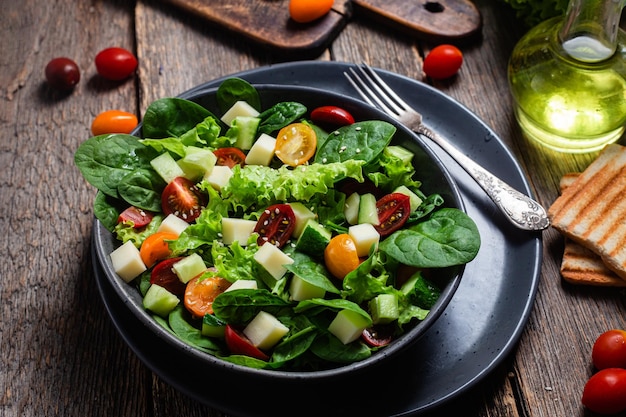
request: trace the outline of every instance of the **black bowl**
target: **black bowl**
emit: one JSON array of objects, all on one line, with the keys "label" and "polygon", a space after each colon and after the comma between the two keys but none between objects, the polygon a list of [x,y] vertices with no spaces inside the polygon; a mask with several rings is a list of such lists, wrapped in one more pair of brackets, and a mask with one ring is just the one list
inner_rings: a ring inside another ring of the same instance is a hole
[{"label": "black bowl", "polygon": [[[116,311],[117,315],[131,315],[143,325],[142,331],[148,330],[167,345],[168,352],[182,355],[181,360],[210,374],[209,378],[214,382],[218,377],[226,384],[233,384],[233,389],[244,390],[251,388],[264,390],[263,382],[271,382],[272,390],[283,384],[292,390],[299,384],[321,384],[332,380],[334,385],[343,378],[352,378],[361,372],[381,365],[386,359],[395,355],[414,344],[439,317],[450,302],[460,282],[464,266],[442,269],[436,278],[443,290],[440,297],[426,318],[415,325],[388,346],[375,353],[368,359],[326,370],[316,371],[292,371],[260,370],[230,363],[187,345],[155,322],[142,306],[142,298],[135,287],[124,282],[113,270],[109,255],[121,243],[97,220],[94,231],[95,254],[107,280],[124,307],[124,311]],[[323,90],[299,86],[255,85],[260,94],[263,109],[278,102],[295,101],[302,103],[310,110],[321,105],[337,105],[347,110],[358,120],[384,120],[395,125],[397,130],[392,143],[404,146],[415,154],[413,162],[416,168],[418,179],[422,181],[422,190],[427,194],[438,193],[445,199],[444,206],[464,209],[462,199],[455,183],[442,163],[421,138],[382,112],[358,100]],[[218,114],[214,88],[193,90],[180,96],[193,101]],[[172,361],[177,359],[164,356],[163,361]],[[211,395],[209,387],[207,395]]]}]

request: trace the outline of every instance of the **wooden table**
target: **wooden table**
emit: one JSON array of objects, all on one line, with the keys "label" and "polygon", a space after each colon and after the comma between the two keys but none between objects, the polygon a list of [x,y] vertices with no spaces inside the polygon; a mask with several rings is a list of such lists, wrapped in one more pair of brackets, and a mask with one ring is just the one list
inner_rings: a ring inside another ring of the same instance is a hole
[{"label": "wooden table", "polygon": [[[145,367],[112,326],[94,282],[90,246],[94,189],[84,181],[73,163],[74,150],[90,135],[89,127],[94,116],[104,110],[118,108],[141,114],[153,99],[178,94],[198,84],[239,71],[286,60],[285,55],[273,54],[175,7],[153,0],[116,0],[37,2],[3,2],[0,26],[2,49],[0,56],[0,227],[4,253],[0,260],[2,317],[1,321],[0,416],[170,416],[226,416],[176,391]],[[587,416],[580,404],[581,390],[591,373],[590,354],[593,341],[603,330],[626,326],[626,305],[623,291],[565,285],[558,273],[563,241],[554,229],[543,232],[544,258],[535,306],[514,353],[476,388],[431,415],[498,416]],[[477,0],[484,21],[483,37],[463,45],[465,64],[456,78],[432,85],[459,101],[492,127],[520,161],[540,202],[547,206],[557,197],[559,177],[566,172],[583,170],[595,155],[559,155],[526,143],[515,124],[506,78],[506,62],[514,45],[525,29],[506,6],[495,0]],[[327,51],[315,59],[366,63],[420,80],[422,57],[433,45],[415,39],[356,14]],[[97,77],[93,60],[96,52],[114,44],[136,51],[140,63],[137,76],[123,83],[109,83]],[[42,70],[51,58],[66,55],[76,60],[82,71],[82,80],[73,93],[64,95],[47,88]]]}]

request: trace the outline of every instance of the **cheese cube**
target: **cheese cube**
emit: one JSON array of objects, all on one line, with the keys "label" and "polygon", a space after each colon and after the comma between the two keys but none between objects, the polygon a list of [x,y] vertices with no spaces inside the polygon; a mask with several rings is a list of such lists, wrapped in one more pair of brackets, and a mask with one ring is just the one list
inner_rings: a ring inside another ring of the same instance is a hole
[{"label": "cheese cube", "polygon": [[241,246],[246,246],[251,235],[253,233],[257,223],[256,221],[237,218],[222,218],[222,237],[224,245],[229,245],[236,241],[238,241]]},{"label": "cheese cube", "polygon": [[147,269],[141,258],[139,250],[134,245],[132,241],[128,241],[116,249],[109,255],[115,272],[126,282],[130,282],[131,281],[142,273]]},{"label": "cheese cube", "polygon": [[173,214],[169,214],[162,222],[159,226],[157,230],[159,232],[164,232],[176,234],[178,237],[190,224]]},{"label": "cheese cube", "polygon": [[276,139],[269,135],[263,133],[255,142],[246,156],[245,163],[251,165],[260,165],[269,166],[274,156],[274,154]]},{"label": "cheese cube", "polygon": [[272,277],[277,280],[281,278],[287,271],[284,265],[293,263],[295,261],[279,248],[271,244],[267,243],[260,247],[258,251],[254,255],[254,259],[269,272]]},{"label": "cheese cube", "polygon": [[380,235],[373,225],[368,223],[361,223],[361,224],[350,226],[348,230],[348,233],[352,238],[356,246],[358,257],[368,256],[370,250],[373,245],[378,245],[380,239]]},{"label": "cheese cube", "polygon": [[359,338],[365,328],[371,324],[371,321],[364,316],[352,310],[344,309],[339,312],[329,326],[328,330],[340,340],[343,344],[347,344]]},{"label": "cheese cube", "polygon": [[205,175],[204,179],[215,189],[219,191],[225,186],[227,185],[229,181],[233,174],[231,168],[225,166],[215,165],[212,170]]},{"label": "cheese cube", "polygon": [[234,119],[241,116],[248,117],[257,117],[260,113],[245,101],[236,101],[233,105],[222,117],[221,119],[227,126],[231,126]]},{"label": "cheese cube", "polygon": [[252,343],[252,344],[260,349],[269,349],[279,342],[284,335],[288,333],[289,329],[276,318],[272,315],[264,311],[260,311],[250,323],[244,328],[243,333]]},{"label": "cheese cube", "polygon": [[239,289],[257,289],[258,287],[256,280],[252,280],[240,279],[230,285],[224,292],[226,292]]}]

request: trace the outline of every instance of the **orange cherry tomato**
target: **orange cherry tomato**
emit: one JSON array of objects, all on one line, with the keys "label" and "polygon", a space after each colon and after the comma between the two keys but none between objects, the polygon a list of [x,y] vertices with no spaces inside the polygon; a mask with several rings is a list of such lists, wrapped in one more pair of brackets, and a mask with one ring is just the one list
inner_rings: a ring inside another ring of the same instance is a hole
[{"label": "orange cherry tomato", "polygon": [[339,279],[344,279],[346,275],[358,267],[360,263],[360,259],[357,254],[356,244],[350,235],[346,234],[339,234],[331,239],[324,251],[324,261],[327,268],[332,275]]},{"label": "orange cherry tomato", "polygon": [[92,135],[97,136],[102,134],[115,133],[124,133],[129,134],[138,126],[138,118],[133,114],[118,110],[109,110],[101,113],[93,120],[91,127]]},{"label": "orange cherry tomato", "polygon": [[289,5],[289,12],[292,19],[299,23],[307,23],[318,19],[326,15],[332,8],[334,0],[290,0]]},{"label": "orange cherry tomato", "polygon": [[457,73],[463,62],[463,54],[458,48],[452,45],[444,44],[433,48],[425,59],[423,65],[424,72],[430,77],[434,79],[443,79],[451,77]]},{"label": "orange cherry tomato", "polygon": [[189,312],[196,318],[200,318],[207,314],[213,314],[212,304],[216,297],[225,291],[232,283],[220,277],[206,277],[199,275],[188,282],[185,290],[184,299],[184,305]]},{"label": "orange cherry tomato", "polygon": [[147,237],[142,244],[140,250],[140,257],[148,269],[157,263],[155,262],[168,258],[171,254],[169,247],[168,241],[177,239],[178,237],[176,234],[167,232],[157,232]]},{"label": "orange cherry tomato", "polygon": [[293,123],[280,130],[276,139],[275,154],[283,163],[294,167],[306,163],[315,153],[317,145],[317,139],[315,131],[309,126],[303,123]]}]

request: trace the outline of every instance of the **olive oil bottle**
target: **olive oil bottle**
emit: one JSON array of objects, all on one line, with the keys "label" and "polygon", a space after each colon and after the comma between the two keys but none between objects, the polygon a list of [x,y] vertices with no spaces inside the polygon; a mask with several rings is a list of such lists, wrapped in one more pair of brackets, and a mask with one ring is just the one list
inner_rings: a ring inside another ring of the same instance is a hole
[{"label": "olive oil bottle", "polygon": [[510,58],[508,70],[509,85],[514,99],[516,117],[522,130],[527,137],[557,151],[573,153],[593,152],[621,138],[626,124],[626,35],[619,27],[621,13],[626,0],[570,0],[566,15],[542,22],[524,35],[515,47]]}]

